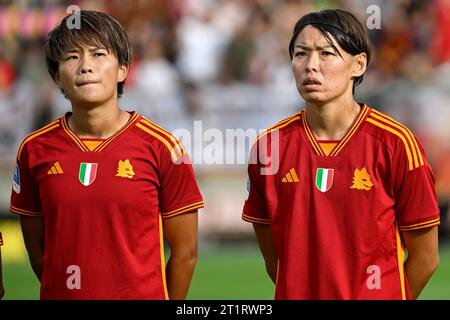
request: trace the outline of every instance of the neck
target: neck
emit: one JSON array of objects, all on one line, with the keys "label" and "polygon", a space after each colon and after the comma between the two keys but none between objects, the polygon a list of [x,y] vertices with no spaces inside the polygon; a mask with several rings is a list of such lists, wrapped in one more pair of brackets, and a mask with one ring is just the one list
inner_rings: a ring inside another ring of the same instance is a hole
[{"label": "neck", "polygon": [[68,121],[69,127],[81,138],[88,138],[105,139],[111,136],[126,124],[130,117],[129,113],[122,111],[117,104],[114,105],[110,105],[89,109],[76,107],[72,104],[72,114]]},{"label": "neck", "polygon": [[341,140],[349,129],[356,118],[361,108],[351,97],[351,99],[335,101],[323,104],[306,103],[306,114],[308,122],[313,132],[318,140]]}]

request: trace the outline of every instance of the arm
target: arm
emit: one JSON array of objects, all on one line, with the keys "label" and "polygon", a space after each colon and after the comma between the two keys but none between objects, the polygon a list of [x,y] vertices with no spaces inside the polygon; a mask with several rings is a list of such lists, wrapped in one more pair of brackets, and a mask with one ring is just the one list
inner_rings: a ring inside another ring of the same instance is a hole
[{"label": "arm", "polygon": [[272,237],[271,230],[269,225],[263,224],[254,223],[253,225],[254,229],[259,245],[261,251],[265,261],[266,270],[268,274],[274,283],[276,283],[278,262],[278,258],[276,254],[275,248]]},{"label": "arm", "polygon": [[164,219],[164,231],[166,239],[171,250],[171,254],[166,267],[166,275],[169,298],[172,300],[178,300],[185,299],[189,289],[190,284],[197,260],[197,248],[198,242],[197,238],[198,230],[198,219],[197,212],[184,214],[170,218]]},{"label": "arm", "polygon": [[402,232],[402,237],[408,252],[408,257],[405,264],[406,275],[411,292],[414,299],[417,299],[433,273],[437,268],[439,263],[438,240],[438,236],[437,227],[434,227],[425,229],[413,231],[408,231]]},{"label": "arm", "polygon": [[38,279],[41,281],[43,261],[44,245],[44,219],[41,217],[33,217],[21,215],[20,218],[21,225],[24,241],[29,257],[32,268]]}]

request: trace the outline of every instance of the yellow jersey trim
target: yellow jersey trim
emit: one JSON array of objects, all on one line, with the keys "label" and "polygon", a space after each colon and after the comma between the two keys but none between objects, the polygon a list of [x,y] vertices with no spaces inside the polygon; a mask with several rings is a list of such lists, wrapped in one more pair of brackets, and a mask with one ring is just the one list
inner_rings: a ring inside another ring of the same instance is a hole
[{"label": "yellow jersey trim", "polygon": [[329,156],[331,153],[335,148],[338,144],[338,142],[331,142],[333,143],[327,142],[319,142],[319,145],[321,149],[322,149],[326,156]]},{"label": "yellow jersey trim", "polygon": [[324,150],[316,138],[312,130],[307,121],[306,112],[303,112],[303,122],[304,126],[308,139],[313,147],[317,154],[324,157],[332,157],[337,156],[348,143],[360,127],[367,114],[369,113],[370,109],[367,105],[363,105],[363,106],[349,129],[342,139],[338,142],[330,153],[329,150]]},{"label": "yellow jersey trim", "polygon": [[123,127],[118,131],[108,138],[103,141],[97,146],[93,150],[89,147],[92,147],[92,143],[87,144],[81,139],[72,131],[68,125],[67,120],[65,116],[61,117],[62,126],[64,130],[83,152],[99,152],[105,149],[107,145],[108,145],[117,137],[123,132],[130,127],[133,123],[139,116],[137,113],[134,113]]},{"label": "yellow jersey trim", "polygon": [[396,238],[397,256],[399,275],[400,279],[400,283],[402,298],[404,300],[406,300],[405,276],[404,270],[405,252],[398,227],[397,223],[395,226]]},{"label": "yellow jersey trim", "polygon": [[[280,263],[280,259],[278,257],[277,262],[276,278],[275,281],[275,287],[277,287],[279,278]],[[275,300],[275,297],[274,298]]]},{"label": "yellow jersey trim", "polygon": [[153,122],[143,117],[140,121],[141,123],[145,124],[150,127],[157,131],[163,135],[174,144],[175,148],[178,152],[181,156],[182,155],[187,153],[178,138],[177,138],[172,134],[166,130],[162,128]]},{"label": "yellow jersey trim", "polygon": [[366,105],[364,105],[360,111],[360,112],[349,131],[347,132],[335,148],[330,154],[330,156],[335,156],[347,145],[350,140],[355,134],[359,128],[366,116],[370,110],[370,108]]},{"label": "yellow jersey trim", "polygon": [[84,144],[91,152],[95,150],[103,141],[97,140],[88,140],[82,139],[82,141]]},{"label": "yellow jersey trim", "polygon": [[162,218],[169,218],[178,215],[188,212],[193,211],[197,209],[205,207],[204,206],[204,201],[201,201],[194,203],[171,211],[166,213],[162,213],[160,214],[164,217]]},{"label": "yellow jersey trim", "polygon": [[306,114],[304,111],[302,114],[302,119],[304,128],[309,141],[313,148],[316,153],[317,154],[321,156],[326,156],[326,155],[318,143],[308,123],[307,124]]},{"label": "yellow jersey trim", "polygon": [[160,248],[161,268],[162,280],[163,284],[165,299],[169,300],[168,288],[167,287],[166,274],[165,267],[166,269],[165,255],[164,246],[163,227],[161,215],[158,215],[158,219],[160,238]]},{"label": "yellow jersey trim", "polygon": [[94,149],[94,152],[98,152],[103,151],[106,147],[108,145],[117,137],[131,126],[135,120],[140,116],[135,112],[130,118],[126,124],[118,131],[110,137],[104,141],[98,146]]},{"label": "yellow jersey trim", "polygon": [[255,143],[258,141],[264,136],[271,132],[282,128],[285,127],[291,123],[300,119],[301,113],[304,111],[301,111],[279,122],[275,125],[271,127],[264,132],[262,133],[256,138]]},{"label": "yellow jersey trim", "polygon": [[373,124],[395,135],[401,139],[405,147],[406,152],[408,161],[408,167],[409,171],[418,168],[414,166],[413,161],[412,151],[409,146],[404,135],[400,132],[395,129],[392,128],[387,125],[380,122],[370,117],[367,120],[368,122]]},{"label": "yellow jersey trim", "polygon": [[38,212],[35,212],[19,208],[15,207],[11,205],[10,206],[10,210],[12,213],[29,216],[43,216],[42,213]]},{"label": "yellow jersey trim", "polygon": [[136,126],[145,132],[159,140],[161,142],[166,146],[170,153],[173,161],[177,161],[182,155],[176,152],[174,148],[168,140],[157,133],[152,129],[138,122]]},{"label": "yellow jersey trim", "polygon": [[59,119],[54,121],[49,124],[38,130],[33,132],[27,136],[25,138],[21,144],[19,148],[17,159],[19,162],[21,154],[21,153],[24,146],[27,142],[39,136],[56,128],[59,127]]},{"label": "yellow jersey trim", "polygon": [[378,120],[389,124],[397,129],[405,135],[409,144],[410,148],[414,161],[414,167],[417,168],[424,165],[424,161],[420,149],[419,149],[417,141],[411,131],[407,128],[391,118],[375,110],[371,115],[371,116]]},{"label": "yellow jersey trim", "polygon": [[242,219],[245,221],[253,223],[266,224],[270,224],[270,220],[266,219],[256,218],[248,215],[243,212],[242,213]]},{"label": "yellow jersey trim", "polygon": [[440,218],[439,218],[428,221],[411,225],[403,226],[399,226],[400,231],[409,231],[422,229],[431,227],[436,226],[440,224]]},{"label": "yellow jersey trim", "polygon": [[80,149],[80,150],[84,152],[87,152],[91,151],[89,149],[68,126],[65,116],[64,115],[61,119],[62,126],[64,130],[68,135],[75,143]]}]

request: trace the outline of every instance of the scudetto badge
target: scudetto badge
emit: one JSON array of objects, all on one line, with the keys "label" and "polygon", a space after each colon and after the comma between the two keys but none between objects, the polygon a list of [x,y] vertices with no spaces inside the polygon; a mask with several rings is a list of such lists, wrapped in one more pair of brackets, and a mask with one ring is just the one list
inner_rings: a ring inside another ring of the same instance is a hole
[{"label": "scudetto badge", "polygon": [[91,185],[94,181],[95,180],[97,171],[98,165],[97,163],[80,163],[79,177],[79,181],[85,186],[87,186]]},{"label": "scudetto badge", "polygon": [[334,173],[334,169],[328,168],[318,168],[316,172],[316,179],[315,183],[317,188],[322,192],[327,192],[331,187],[333,183]]}]

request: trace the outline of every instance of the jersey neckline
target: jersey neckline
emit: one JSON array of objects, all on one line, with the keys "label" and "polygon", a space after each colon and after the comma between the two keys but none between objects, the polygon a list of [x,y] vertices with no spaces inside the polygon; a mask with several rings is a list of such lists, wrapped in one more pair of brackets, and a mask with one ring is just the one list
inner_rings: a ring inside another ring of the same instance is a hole
[{"label": "jersey neckline", "polygon": [[139,115],[137,112],[133,111],[134,112],[130,112],[131,115],[126,124],[114,134],[108,138],[103,140],[100,144],[91,151],[87,145],[82,141],[91,139],[87,138],[88,139],[78,137],[70,128],[68,125],[68,118],[71,114],[71,112],[67,112],[65,115],[60,118],[60,122],[63,129],[68,136],[77,146],[81,151],[86,152],[101,152],[112,142],[124,132],[138,119]]},{"label": "jersey neckline", "polygon": [[336,145],[331,152],[327,156],[327,154],[320,145],[320,143],[323,143],[323,140],[318,140],[313,133],[311,128],[308,123],[306,117],[306,113],[304,109],[302,112],[302,120],[304,129],[309,142],[316,154],[320,156],[327,157],[335,157],[341,152],[358,130],[366,117],[370,111],[370,108],[366,104],[362,104],[361,109],[359,113],[346,133],[340,141]]}]

